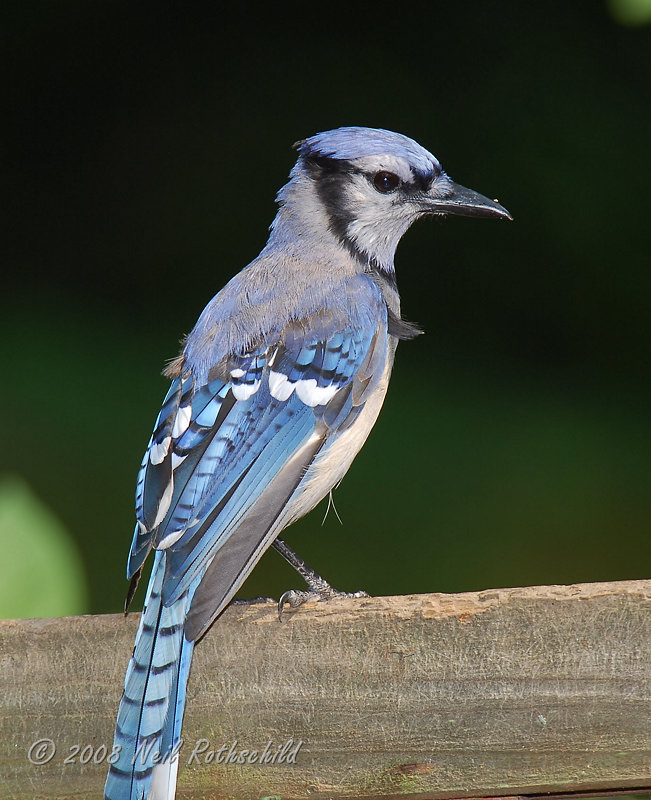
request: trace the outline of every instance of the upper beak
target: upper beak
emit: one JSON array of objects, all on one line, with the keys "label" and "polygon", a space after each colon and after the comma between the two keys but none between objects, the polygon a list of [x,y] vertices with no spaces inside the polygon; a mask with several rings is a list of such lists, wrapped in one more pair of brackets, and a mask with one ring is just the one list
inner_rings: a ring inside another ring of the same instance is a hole
[{"label": "upper beak", "polygon": [[427,213],[454,214],[463,216],[504,218],[510,220],[514,219],[510,213],[496,201],[488,198],[472,190],[448,180],[443,191],[440,186],[434,186],[438,191],[436,197],[433,192],[426,197],[423,210]]}]

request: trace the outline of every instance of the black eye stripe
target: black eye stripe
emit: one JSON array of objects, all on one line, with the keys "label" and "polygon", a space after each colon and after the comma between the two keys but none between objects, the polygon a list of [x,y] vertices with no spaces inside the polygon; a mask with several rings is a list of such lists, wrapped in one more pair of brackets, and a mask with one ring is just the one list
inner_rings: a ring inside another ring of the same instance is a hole
[{"label": "black eye stripe", "polygon": [[421,171],[412,166],[411,168],[412,178],[412,184],[415,189],[421,191],[427,191],[431,188],[432,182],[440,176],[440,169],[433,168],[429,171]]},{"label": "black eye stripe", "polygon": [[376,173],[373,177],[373,186],[381,193],[389,193],[397,189],[401,182],[399,177],[394,173],[382,170]]}]

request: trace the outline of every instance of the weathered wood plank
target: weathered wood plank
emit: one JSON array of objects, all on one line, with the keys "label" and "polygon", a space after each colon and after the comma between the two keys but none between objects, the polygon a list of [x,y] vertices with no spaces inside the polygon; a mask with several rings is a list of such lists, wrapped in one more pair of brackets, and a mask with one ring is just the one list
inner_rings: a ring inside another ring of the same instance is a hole
[{"label": "weathered wood plank", "polygon": [[[178,798],[258,798],[276,796],[288,800],[339,798],[432,798],[651,788],[651,580],[612,583],[494,590],[457,595],[438,594],[309,604],[278,621],[274,603],[230,607],[197,648],[189,689]],[[102,745],[110,746],[115,714],[138,617],[106,616],[0,622],[0,775],[3,798],[99,798],[106,764],[80,764],[81,754],[102,760]],[[296,763],[214,763],[204,763],[211,752],[254,759],[245,750],[272,755],[291,739]],[[57,753],[42,767],[29,762],[29,747],[38,739],[53,740]],[[188,766],[198,740],[210,742]],[[88,748],[65,763],[75,745]]]}]

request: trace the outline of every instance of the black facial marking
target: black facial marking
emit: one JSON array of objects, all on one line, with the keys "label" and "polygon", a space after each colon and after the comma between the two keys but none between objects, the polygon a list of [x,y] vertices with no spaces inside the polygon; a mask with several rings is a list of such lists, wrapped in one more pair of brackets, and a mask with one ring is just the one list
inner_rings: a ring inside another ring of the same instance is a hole
[{"label": "black facial marking", "polygon": [[308,171],[313,177],[318,178],[324,174],[343,174],[357,171],[350,161],[343,159],[337,158],[332,154],[328,154],[320,152],[307,152],[303,154]]},{"label": "black facial marking", "polygon": [[347,229],[354,216],[346,206],[342,189],[348,175],[360,173],[349,161],[322,154],[315,154],[305,156],[305,163],[308,173],[315,181],[318,194],[328,214],[330,229],[347,247],[350,243],[347,236]]},{"label": "black facial marking", "polygon": [[423,171],[411,166],[412,181],[410,183],[410,188],[416,192],[426,192],[430,190],[433,183],[439,176],[441,171],[433,167],[429,170]]}]

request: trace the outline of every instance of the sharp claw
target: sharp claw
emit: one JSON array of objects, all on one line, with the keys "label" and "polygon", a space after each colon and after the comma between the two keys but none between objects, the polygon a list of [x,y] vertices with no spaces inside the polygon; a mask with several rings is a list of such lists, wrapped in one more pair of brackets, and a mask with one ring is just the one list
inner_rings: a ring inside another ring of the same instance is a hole
[{"label": "sharp claw", "polygon": [[314,593],[308,592],[302,592],[291,589],[283,593],[278,602],[278,615],[279,621],[282,621],[282,614],[285,604],[287,604],[292,608],[297,608],[308,600]]},{"label": "sharp claw", "polygon": [[289,593],[293,590],[289,590],[284,592],[279,599],[278,604],[278,618],[281,623],[282,621],[282,614],[283,608],[285,604],[288,600]]}]

